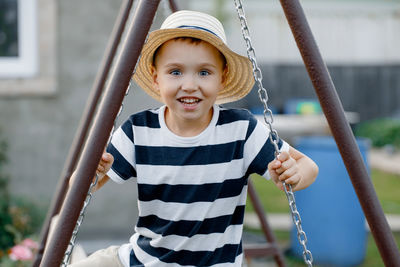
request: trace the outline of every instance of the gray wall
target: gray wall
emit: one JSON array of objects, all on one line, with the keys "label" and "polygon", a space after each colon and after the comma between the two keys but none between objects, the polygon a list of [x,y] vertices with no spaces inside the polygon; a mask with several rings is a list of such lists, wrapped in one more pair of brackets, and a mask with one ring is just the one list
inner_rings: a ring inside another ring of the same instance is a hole
[{"label": "gray wall", "polygon": [[[49,204],[55,189],[65,160],[83,111],[93,81],[103,54],[120,5],[122,1],[110,0],[90,0],[82,1],[72,0],[70,1],[58,1],[57,12],[57,29],[56,33],[57,45],[57,65],[58,75],[54,94],[44,96],[38,95],[11,97],[0,97],[0,119],[1,135],[8,143],[8,153],[9,162],[4,171],[9,173],[11,178],[10,188],[13,194],[23,196],[44,206]],[[136,212],[134,186],[117,187],[112,185],[106,187],[104,191],[97,193],[89,212],[93,215],[87,217],[88,233],[106,225],[116,225],[117,231],[126,231],[130,226],[127,222],[134,220]],[[127,206],[125,213],[118,212],[118,221],[115,215],[109,216],[109,210],[121,210],[120,206]],[[137,103],[146,103],[144,94],[137,94],[140,99]],[[125,195],[123,199],[113,197],[117,195]],[[139,105],[135,108],[144,108]],[[102,214],[102,210],[108,211]]]},{"label": "gray wall", "polygon": [[[40,86],[30,86],[28,94],[0,93],[0,135],[8,144],[8,162],[4,171],[10,175],[10,188],[13,195],[23,196],[44,208],[48,206],[52,198],[86,103],[120,7],[122,0],[90,0],[80,1],[38,0],[38,17],[43,20],[55,17],[55,62],[56,70],[53,75],[55,85],[43,93]],[[104,189],[96,193],[91,205],[80,235],[84,237],[101,232],[100,238],[106,236],[129,236],[126,232],[131,232],[137,216],[135,182],[128,182],[126,186],[119,186],[110,182]],[[159,105],[134,85],[125,101],[124,110],[117,124],[122,122],[130,114],[146,108],[154,107]],[[165,17],[166,8],[162,5],[154,22],[154,27],[159,28],[159,17]],[[7,91],[18,89],[18,82],[30,83],[29,79],[12,81],[12,86]],[[39,35],[51,38],[46,27],[39,28]],[[54,1],[55,11],[51,15],[47,7],[48,1]],[[40,40],[40,50],[46,50],[48,43]],[[10,84],[9,80],[0,80],[1,86]],[[47,62],[46,58],[40,58],[41,62]]]}]

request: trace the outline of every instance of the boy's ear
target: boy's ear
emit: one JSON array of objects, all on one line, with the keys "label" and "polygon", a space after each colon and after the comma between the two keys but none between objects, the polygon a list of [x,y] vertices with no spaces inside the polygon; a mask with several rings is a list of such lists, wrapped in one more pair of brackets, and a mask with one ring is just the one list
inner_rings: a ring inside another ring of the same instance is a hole
[{"label": "boy's ear", "polygon": [[158,90],[157,72],[156,68],[153,66],[151,66],[151,72],[153,85],[154,89]]}]

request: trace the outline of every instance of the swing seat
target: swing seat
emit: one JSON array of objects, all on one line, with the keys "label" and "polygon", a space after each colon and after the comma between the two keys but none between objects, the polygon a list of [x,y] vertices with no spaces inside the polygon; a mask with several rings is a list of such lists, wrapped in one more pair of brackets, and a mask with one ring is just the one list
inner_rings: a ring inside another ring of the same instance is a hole
[{"label": "swing seat", "polygon": [[272,243],[262,243],[260,244],[244,244],[244,255],[246,259],[253,258],[262,257],[270,255],[271,256],[279,254],[279,250],[278,246]]}]

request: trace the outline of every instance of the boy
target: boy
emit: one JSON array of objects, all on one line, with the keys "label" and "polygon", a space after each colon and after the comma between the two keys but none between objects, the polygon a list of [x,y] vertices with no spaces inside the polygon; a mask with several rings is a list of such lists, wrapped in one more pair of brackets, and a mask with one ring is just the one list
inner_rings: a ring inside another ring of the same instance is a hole
[{"label": "boy", "polygon": [[241,242],[248,176],[252,173],[257,173],[271,179],[283,191],[282,182],[290,183],[295,191],[309,186],[315,179],[318,169],[313,161],[283,141],[279,142],[280,155],[274,160],[274,147],[268,139],[269,130],[246,110],[226,109],[216,105],[241,99],[252,89],[254,82],[250,61],[230,50],[226,44],[223,27],[217,19],[204,13],[189,11],[180,11],[169,16],[159,30],[152,32],[143,48],[141,58],[133,78],[149,95],[166,104],[160,108],[133,114],[114,134],[112,140],[97,169],[99,177],[98,189],[110,178],[119,184],[132,177],[137,177],[139,218],[129,243],[97,252],[87,259],[72,266],[241,266],[243,255]]}]

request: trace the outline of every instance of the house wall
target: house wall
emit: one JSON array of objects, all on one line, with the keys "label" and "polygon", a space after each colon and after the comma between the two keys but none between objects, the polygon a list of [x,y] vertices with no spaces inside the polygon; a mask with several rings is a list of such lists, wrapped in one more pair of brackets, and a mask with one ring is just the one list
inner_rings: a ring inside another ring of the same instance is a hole
[{"label": "house wall", "polygon": [[[110,0],[88,0],[82,1],[72,0],[70,1],[53,1],[49,4],[54,5],[54,10],[48,11],[49,1],[38,1],[38,16],[41,20],[56,24],[55,30],[49,35],[50,28],[41,24],[38,30],[40,37],[53,38],[55,46],[49,48],[48,43],[40,44],[41,51],[48,49],[54,49],[54,66],[44,65],[45,69],[50,67],[55,70],[50,78],[55,81],[47,89],[45,93],[41,90],[43,83],[36,83],[20,94],[10,93],[0,95],[0,119],[1,135],[8,144],[8,162],[4,171],[10,175],[10,188],[13,195],[22,196],[42,206],[47,207],[55,191],[57,183],[85,106],[91,88],[122,1]],[[102,191],[97,194],[90,209],[87,221],[88,232],[96,232],[100,228],[108,226],[112,229],[114,224],[117,233],[130,229],[137,213],[134,186],[126,186],[118,188],[111,183]],[[1,85],[8,84],[8,91],[17,90],[22,83],[29,85],[30,79],[24,80],[0,80]],[[145,104],[139,103],[149,103],[143,93],[132,90],[132,95],[138,98],[137,105],[131,105],[137,110],[143,108]],[[113,214],[110,210],[120,210],[120,206],[129,206],[124,213]],[[40,61],[46,63],[46,55],[41,54]],[[124,198],[115,198],[114,195],[124,195]],[[127,113],[135,110],[127,108]],[[53,15],[56,20],[49,20]]]}]

